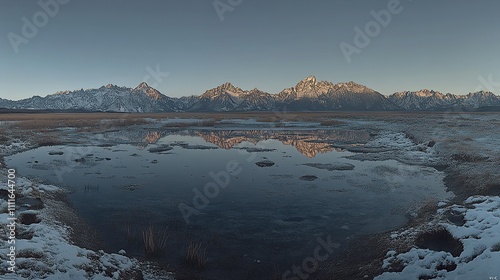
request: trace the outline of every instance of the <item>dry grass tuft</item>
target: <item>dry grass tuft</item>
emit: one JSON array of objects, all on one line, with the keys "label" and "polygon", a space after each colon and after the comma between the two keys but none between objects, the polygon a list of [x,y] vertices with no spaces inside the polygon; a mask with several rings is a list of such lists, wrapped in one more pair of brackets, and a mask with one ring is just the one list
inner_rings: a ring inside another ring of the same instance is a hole
[{"label": "dry grass tuft", "polygon": [[9,137],[5,136],[6,134],[5,130],[1,129],[0,130],[0,145],[7,145],[9,142]]},{"label": "dry grass tuft", "polygon": [[129,223],[126,223],[125,226],[125,234],[127,238],[127,243],[130,244],[140,244],[141,240],[140,234],[140,230],[135,226]]},{"label": "dry grass tuft", "polygon": [[437,228],[431,230],[420,233],[417,237],[415,241],[415,245],[420,248],[425,249],[430,249],[436,251],[443,251],[451,253],[455,257],[459,256],[463,250],[463,245],[458,239],[454,238],[448,230],[444,228]]},{"label": "dry grass tuft", "polygon": [[142,231],[143,235],[143,240],[145,252],[146,257],[157,257],[163,255],[169,236],[167,229],[160,230],[156,230],[151,224],[149,227]]},{"label": "dry grass tuft", "polygon": [[500,243],[498,243],[496,244],[491,247],[491,251],[494,252],[500,252]]},{"label": "dry grass tuft", "polygon": [[48,135],[43,135],[39,137],[34,139],[35,143],[39,146],[53,146],[62,145],[62,143],[59,139],[59,138],[54,136]]},{"label": "dry grass tuft", "polygon": [[209,119],[209,120],[196,121],[190,122],[176,122],[168,123],[163,126],[166,128],[179,128],[198,127],[213,127],[218,124],[218,121]]},{"label": "dry grass tuft", "polygon": [[143,118],[123,118],[121,119],[114,119],[110,120],[109,125],[112,127],[124,127],[134,125],[138,125],[147,124],[150,122]]},{"label": "dry grass tuft", "polygon": [[275,264],[274,264],[271,269],[270,278],[272,280],[281,280],[282,278],[282,274],[279,268],[280,267]]},{"label": "dry grass tuft", "polygon": [[206,247],[202,249],[202,243],[193,243],[192,241],[188,247],[186,253],[186,262],[188,265],[197,269],[203,269],[206,265],[207,261],[206,254]]},{"label": "dry grass tuft", "polygon": [[323,126],[335,126],[343,123],[337,120],[329,119],[328,120],[324,120],[320,121],[320,125]]}]

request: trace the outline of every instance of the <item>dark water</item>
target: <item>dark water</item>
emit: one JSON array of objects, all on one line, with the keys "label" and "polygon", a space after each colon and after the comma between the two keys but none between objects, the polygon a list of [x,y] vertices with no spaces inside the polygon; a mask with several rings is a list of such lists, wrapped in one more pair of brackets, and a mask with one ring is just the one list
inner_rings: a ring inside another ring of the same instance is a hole
[{"label": "dark water", "polygon": [[[395,161],[357,161],[344,158],[352,153],[334,149],[330,144],[336,141],[346,142],[367,141],[369,135],[362,133],[331,131],[274,132],[236,131],[197,131],[188,133],[167,134],[148,140],[148,145],[123,144],[110,146],[65,146],[43,147],[6,158],[7,166],[16,168],[21,175],[42,180],[71,190],[70,201],[80,214],[101,232],[108,250],[115,251],[125,249],[129,255],[143,256],[142,231],[150,225],[158,229],[168,228],[169,237],[165,256],[160,259],[176,270],[186,269],[182,259],[190,242],[200,242],[207,250],[208,263],[202,274],[212,278],[262,279],[276,270],[282,273],[312,254],[317,244],[317,238],[331,236],[331,241],[342,247],[349,239],[358,235],[385,231],[402,225],[406,219],[406,212],[427,199],[445,196],[441,173],[431,168],[404,165]],[[179,210],[180,204],[182,209],[196,209],[196,213],[188,217]],[[273,162],[273,166],[261,167],[255,164],[265,160]],[[228,162],[238,172],[227,173]],[[208,183],[211,187],[206,194],[204,189]]]}]

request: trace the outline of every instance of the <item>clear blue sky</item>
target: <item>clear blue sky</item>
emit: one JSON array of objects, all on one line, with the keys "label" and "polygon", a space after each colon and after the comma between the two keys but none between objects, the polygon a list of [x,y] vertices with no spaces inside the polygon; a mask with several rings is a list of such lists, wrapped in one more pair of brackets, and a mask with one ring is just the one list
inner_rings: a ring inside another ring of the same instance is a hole
[{"label": "clear blue sky", "polygon": [[[373,18],[369,11],[386,9],[390,0],[346,0],[342,1],[322,0],[244,0],[231,11],[223,13],[224,21],[220,20],[212,0],[150,0],[140,1],[98,0],[72,1],[59,7],[59,11],[25,44],[20,44],[16,54],[8,36],[10,32],[22,36],[23,16],[33,23],[33,15],[42,10],[37,1],[0,0],[0,98],[19,99],[37,95],[43,96],[62,90],[99,87],[110,83],[133,88],[148,76],[147,66],[170,74],[155,87],[168,96],[199,94],[227,81],[244,89],[258,88],[271,93],[276,93],[309,75],[316,75],[319,80],[328,80],[334,82],[355,81],[385,94],[403,90],[416,90],[427,88],[445,92],[464,94],[475,90],[480,84],[478,77],[492,75],[494,81],[500,81],[500,1],[496,0],[423,0],[419,1],[401,0],[402,12],[393,15],[390,23],[358,54],[353,54],[351,63],[347,62],[339,46],[342,41],[354,45],[354,27],[364,28]],[[219,0],[223,3],[237,3],[237,0]],[[152,77],[148,83],[156,84]],[[500,89],[496,88],[495,94],[500,94]]]}]

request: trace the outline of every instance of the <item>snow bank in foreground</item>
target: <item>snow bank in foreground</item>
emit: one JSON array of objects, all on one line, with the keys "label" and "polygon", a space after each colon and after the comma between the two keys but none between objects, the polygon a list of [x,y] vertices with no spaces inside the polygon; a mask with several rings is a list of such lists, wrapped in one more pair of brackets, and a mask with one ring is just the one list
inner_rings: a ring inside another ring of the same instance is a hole
[{"label": "snow bank in foreground", "polygon": [[[461,254],[455,257],[448,252],[416,248],[404,253],[398,253],[394,251],[388,251],[382,267],[386,272],[374,279],[378,280],[393,279],[409,280],[414,279],[500,279],[500,197],[478,196],[467,199],[463,205],[454,205],[439,209],[438,213],[442,217],[446,216],[445,213],[459,213],[463,218],[463,222],[454,224],[448,221],[436,223],[445,228],[457,239],[463,244],[463,250]],[[399,272],[390,272],[390,267],[405,267]]]},{"label": "snow bank in foreground", "polygon": [[[3,178],[0,184],[0,201],[0,279],[15,279],[144,279],[174,279],[169,273],[159,273],[155,275],[154,271],[148,266],[141,263],[135,259],[124,256],[125,252],[120,250],[121,254],[107,253],[101,250],[96,252],[73,245],[69,240],[69,233],[71,229],[55,220],[51,213],[51,209],[30,209],[30,205],[16,205],[16,215],[19,219],[16,224],[16,237],[15,244],[9,244],[8,239],[9,230],[6,224],[10,223],[5,193],[8,189]],[[16,200],[26,196],[49,199],[54,192],[62,191],[58,187],[47,185],[37,185],[24,178],[16,178]],[[8,255],[12,245],[16,248],[15,274],[9,272]],[[24,216],[32,218],[23,220],[18,217]]]}]

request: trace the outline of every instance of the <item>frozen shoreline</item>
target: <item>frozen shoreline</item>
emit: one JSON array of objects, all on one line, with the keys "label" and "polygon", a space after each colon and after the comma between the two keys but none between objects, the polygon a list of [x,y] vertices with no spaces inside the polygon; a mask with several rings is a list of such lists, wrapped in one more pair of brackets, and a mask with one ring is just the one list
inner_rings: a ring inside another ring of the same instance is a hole
[{"label": "frozen shoreline", "polygon": [[[480,279],[487,277],[496,277],[491,273],[500,275],[500,271],[493,264],[500,263],[499,254],[497,250],[500,236],[495,237],[495,232],[500,232],[498,227],[500,198],[496,196],[478,196],[464,200],[467,196],[460,200],[454,200],[452,205],[440,203],[437,213],[427,213],[434,218],[430,221],[389,233],[394,242],[408,242],[421,232],[439,227],[445,228],[458,240],[464,244],[464,252],[458,256],[454,256],[449,253],[429,249],[415,248],[400,251],[387,248],[388,253],[381,264],[384,273],[380,275],[375,279],[418,279],[422,275],[427,274],[438,279],[471,279],[467,275],[479,275]],[[71,229],[62,225],[50,224],[50,211],[43,209],[37,212],[42,221],[25,227],[49,235],[52,239],[38,237],[43,240],[56,240],[61,248],[65,248],[74,252],[75,256],[67,257],[71,260],[79,260],[80,264],[88,263],[97,258],[101,270],[96,271],[93,279],[107,279],[111,277],[118,279],[128,279],[123,277],[129,277],[126,273],[145,265],[119,254],[86,250],[72,245],[68,233]],[[396,157],[402,162],[412,162],[418,165],[427,163],[440,165],[443,155],[443,147],[453,152],[452,144],[461,143],[460,138],[454,142],[437,141],[437,147],[428,146],[426,141],[417,141],[417,146],[407,140],[397,127],[392,129],[380,138],[379,142],[373,142],[365,148],[378,148],[392,143],[400,147],[396,150],[388,150],[388,152],[359,154],[359,160],[377,160]],[[8,149],[0,146],[1,155],[9,154],[33,148],[35,146],[22,142],[17,142]],[[465,221],[464,225],[457,225],[450,222],[443,213],[447,211],[462,212]],[[35,183],[31,182],[26,184],[33,189],[28,195],[35,193],[43,193],[49,200],[51,193],[59,191],[57,187],[45,189],[43,185],[41,190]],[[66,273],[71,273],[74,269],[73,263],[66,261],[61,253],[54,250],[51,254],[52,258],[63,262],[62,268],[66,267]],[[47,274],[56,279],[65,279],[65,275],[56,266],[53,274]],[[43,264],[43,258],[30,258],[33,264]],[[422,158],[420,149],[428,150],[430,158]],[[7,257],[4,253],[6,246],[1,244],[0,258]],[[457,160],[465,161],[465,165],[470,164],[467,157],[463,158],[457,157]],[[43,248],[44,244],[33,242],[34,247]],[[479,170],[464,170],[468,174],[474,174]],[[462,167],[452,170],[457,173],[464,171]],[[396,268],[398,262],[405,264],[403,268]],[[476,150],[467,150],[467,154],[476,154]],[[489,221],[485,224],[473,217],[481,217],[481,221]],[[6,169],[1,169],[2,175],[7,174]],[[40,278],[40,275],[33,275],[32,279]],[[3,177],[0,186],[5,187]],[[468,191],[471,195],[475,193],[473,189]],[[155,279],[149,274],[146,279]],[[378,124],[377,130],[385,126]],[[424,140],[428,140],[432,136],[427,136]],[[490,140],[489,145],[496,145]],[[0,216],[3,222],[5,217]],[[457,266],[452,270],[453,264]],[[479,138],[484,143],[485,139]],[[31,243],[26,241],[26,246]],[[3,264],[2,271],[6,268]],[[475,235],[469,232],[475,231]]]},{"label": "frozen shoreline", "polygon": [[[426,239],[426,233],[440,241],[442,244],[422,243],[421,248],[415,247],[405,252],[388,251],[382,265],[384,273],[376,277],[377,280],[394,279],[476,279],[494,279],[500,276],[500,215],[500,196],[473,196],[464,201],[463,205],[452,204],[446,207],[446,203],[441,203],[436,216],[431,222],[413,228],[392,232],[391,237],[396,243],[398,239]],[[453,245],[453,241],[457,243],[459,248]],[[449,232],[452,236],[447,236],[445,232]]]}]

